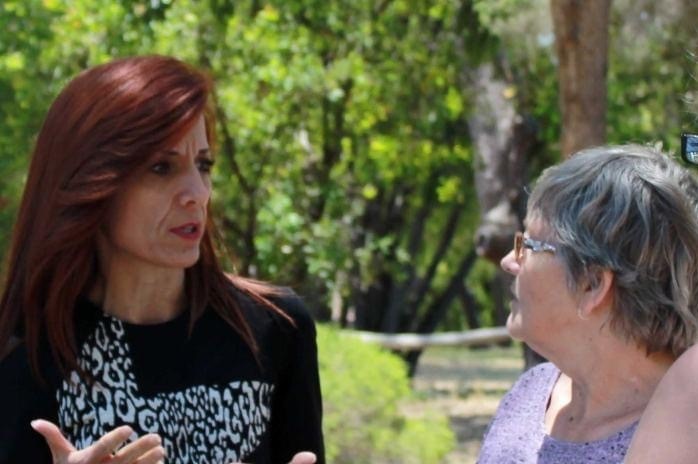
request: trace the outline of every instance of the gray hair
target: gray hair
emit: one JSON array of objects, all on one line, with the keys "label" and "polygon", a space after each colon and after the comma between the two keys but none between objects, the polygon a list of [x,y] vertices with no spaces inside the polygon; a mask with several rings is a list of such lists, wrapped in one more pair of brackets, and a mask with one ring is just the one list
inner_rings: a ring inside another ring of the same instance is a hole
[{"label": "gray hair", "polygon": [[638,145],[624,145],[593,148],[581,151],[562,163],[545,170],[538,180],[528,202],[528,217],[540,219],[548,229],[566,266],[569,287],[575,293],[583,280],[594,285],[602,269],[610,270],[614,275],[615,294],[610,326],[616,335],[635,342],[649,353],[670,352],[677,356],[695,342],[698,330],[698,183],[689,172],[667,156],[652,148]]}]

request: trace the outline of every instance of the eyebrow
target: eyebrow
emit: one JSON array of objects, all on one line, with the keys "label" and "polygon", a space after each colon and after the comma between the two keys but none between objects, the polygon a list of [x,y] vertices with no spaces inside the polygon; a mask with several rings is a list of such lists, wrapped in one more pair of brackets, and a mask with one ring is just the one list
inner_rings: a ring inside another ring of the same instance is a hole
[{"label": "eyebrow", "polygon": [[[178,151],[174,149],[166,149],[161,151],[163,152],[161,153],[171,156],[178,156],[182,154]],[[210,153],[210,149],[208,148],[203,148],[198,151],[198,155],[209,155]]]}]

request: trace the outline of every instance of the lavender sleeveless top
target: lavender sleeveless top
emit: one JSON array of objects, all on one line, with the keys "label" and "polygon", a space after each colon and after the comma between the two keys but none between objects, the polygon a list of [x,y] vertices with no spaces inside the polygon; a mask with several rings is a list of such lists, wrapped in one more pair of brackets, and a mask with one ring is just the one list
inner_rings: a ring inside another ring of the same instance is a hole
[{"label": "lavender sleeveless top", "polygon": [[551,363],[543,363],[525,372],[501,401],[495,415],[486,432],[477,462],[481,464],[559,464],[622,463],[637,425],[637,422],[609,437],[598,441],[582,442],[568,442],[551,437],[545,432],[544,417],[552,389],[560,374],[559,370]]}]

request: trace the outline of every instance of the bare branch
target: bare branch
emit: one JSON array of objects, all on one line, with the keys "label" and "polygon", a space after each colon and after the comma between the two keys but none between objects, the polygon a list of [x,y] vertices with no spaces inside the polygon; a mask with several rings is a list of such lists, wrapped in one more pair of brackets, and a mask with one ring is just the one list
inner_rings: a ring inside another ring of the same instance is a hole
[{"label": "bare branch", "polygon": [[215,110],[223,140],[223,151],[230,164],[232,171],[239,183],[243,191],[248,195],[252,195],[255,189],[251,185],[246,179],[239,166],[236,159],[236,146],[235,141],[228,129],[227,124],[227,118],[224,111],[215,95],[213,99]]},{"label": "bare branch", "polygon": [[424,276],[420,281],[408,303],[410,310],[410,315],[409,319],[413,325],[416,324],[416,314],[418,309],[423,301],[435,275],[438,265],[442,260],[449,248],[457,229],[457,225],[463,209],[462,205],[458,204],[454,204],[452,208],[438,246],[435,252]]}]

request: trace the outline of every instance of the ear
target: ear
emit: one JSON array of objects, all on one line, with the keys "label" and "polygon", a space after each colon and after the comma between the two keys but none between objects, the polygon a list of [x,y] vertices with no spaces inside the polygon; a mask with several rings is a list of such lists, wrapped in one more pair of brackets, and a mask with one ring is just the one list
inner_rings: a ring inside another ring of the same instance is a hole
[{"label": "ear", "polygon": [[588,271],[587,275],[580,284],[580,298],[578,310],[580,317],[586,319],[601,312],[609,311],[612,306],[613,300],[613,292],[614,275],[610,270],[601,268],[593,268]]}]

